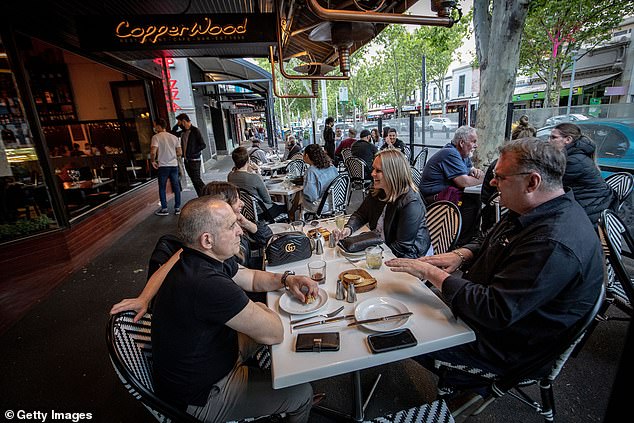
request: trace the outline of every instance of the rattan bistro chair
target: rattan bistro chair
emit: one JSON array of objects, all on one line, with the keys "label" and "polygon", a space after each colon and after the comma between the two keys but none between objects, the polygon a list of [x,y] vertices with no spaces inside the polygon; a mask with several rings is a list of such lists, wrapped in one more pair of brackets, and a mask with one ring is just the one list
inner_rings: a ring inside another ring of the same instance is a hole
[{"label": "rattan bistro chair", "polygon": [[[304,220],[317,219],[332,215],[338,211],[345,211],[349,200],[349,191],[350,179],[348,175],[344,174],[340,174],[330,183],[321,199],[320,203],[315,213],[309,212],[305,212]],[[323,212],[327,203],[329,207],[328,212]]]},{"label": "rattan bistro chair", "polygon": [[618,200],[618,206],[617,211],[627,199],[631,194],[634,186],[634,177],[632,174],[624,172],[620,172],[609,175],[605,180],[605,181],[614,191],[617,196]]},{"label": "rattan bistro chair", "polygon": [[132,322],[136,312],[126,311],[112,316],[109,321],[106,335],[108,350],[112,364],[119,378],[129,393],[142,403],[159,422],[179,422],[194,423],[199,421],[192,416],[158,398],[154,393],[153,379],[152,375],[151,314],[146,314],[136,323]]},{"label": "rattan bistro chair", "polygon": [[425,218],[434,250],[434,254],[438,254],[445,253],[454,249],[461,229],[462,220],[459,208],[454,204],[448,201],[438,201],[427,207]]},{"label": "rattan bistro chair", "polygon": [[455,421],[446,403],[443,399],[439,399],[430,403],[386,415],[369,420],[364,421],[364,423],[406,423],[410,422],[415,423],[454,423]]},{"label": "rattan bistro chair", "polygon": [[[622,260],[623,243],[630,251],[634,251],[634,241],[627,227],[621,219],[612,211],[608,209],[602,212],[599,222],[599,234],[606,258],[606,268],[607,272],[606,289],[606,296],[609,304],[613,304],[630,316],[634,315],[633,309],[634,301],[634,282],[629,273]],[[621,320],[619,319],[609,318],[612,320]]]},{"label": "rattan bistro chair", "polygon": [[419,152],[414,160],[413,166],[421,172],[422,172],[426,163],[429,151],[428,147],[424,147],[421,152]]},{"label": "rattan bistro chair", "polygon": [[[591,333],[596,321],[597,316],[604,302],[605,292],[601,286],[592,309],[583,317],[549,349],[544,351],[531,362],[511,369],[503,376],[496,375],[479,369],[436,360],[435,364],[437,371],[440,375],[439,388],[442,384],[443,376],[450,372],[459,372],[468,373],[476,383],[485,383],[489,393],[483,402],[475,404],[454,413],[454,418],[480,414],[490,403],[507,394],[532,408],[548,422],[553,422],[555,417],[555,408],[553,388],[553,383],[570,357],[575,355],[583,345],[587,334]],[[538,384],[541,401],[531,397],[523,388]],[[446,393],[447,387],[442,386]]]},{"label": "rattan bistro chair", "polygon": [[296,177],[303,176],[308,166],[302,159],[293,159],[286,165],[286,171],[289,176],[294,176]]},{"label": "rattan bistro chair", "polygon": [[[190,423],[199,423],[199,420],[183,411],[167,403],[155,395],[154,391],[152,371],[153,360],[151,338],[152,314],[147,313],[137,322],[132,321],[137,313],[130,311],[125,311],[112,316],[108,323],[106,335],[107,346],[111,362],[119,378],[129,393],[142,403],[159,422]],[[255,365],[263,369],[270,368],[270,354],[267,348],[262,348],[254,354]],[[229,423],[245,423],[266,419],[267,418],[247,418]]]},{"label": "rattan bistro chair", "polygon": [[418,187],[420,184],[422,177],[421,172],[414,166],[410,166],[411,173],[414,184]]}]

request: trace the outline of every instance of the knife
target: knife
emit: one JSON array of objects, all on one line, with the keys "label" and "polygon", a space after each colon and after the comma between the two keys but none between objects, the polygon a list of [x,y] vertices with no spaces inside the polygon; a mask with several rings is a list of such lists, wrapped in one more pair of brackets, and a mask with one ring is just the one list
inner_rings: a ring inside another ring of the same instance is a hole
[{"label": "knife", "polygon": [[339,316],[308,323],[299,324],[299,325],[292,326],[292,329],[299,329],[309,327],[326,324],[335,322],[343,320],[353,319],[355,315],[342,315],[344,316]]},{"label": "knife", "polygon": [[350,326],[356,326],[362,324],[379,322],[393,320],[397,319],[399,320],[405,318],[407,318],[413,314],[413,312],[405,312],[407,313],[403,313],[392,315],[382,317],[363,320],[352,322],[347,325]]}]

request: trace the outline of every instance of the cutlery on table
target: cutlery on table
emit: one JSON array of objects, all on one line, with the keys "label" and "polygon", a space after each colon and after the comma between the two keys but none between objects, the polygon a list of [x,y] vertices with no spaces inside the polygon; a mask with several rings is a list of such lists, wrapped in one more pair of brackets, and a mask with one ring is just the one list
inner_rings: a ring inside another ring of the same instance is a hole
[{"label": "cutlery on table", "polygon": [[337,309],[331,312],[324,314],[320,314],[307,317],[296,320],[291,320],[290,323],[291,325],[305,321],[310,319],[319,317],[326,318],[330,318],[335,316],[341,312],[344,308],[344,306],[342,306]]},{"label": "cutlery on table", "polygon": [[362,320],[357,321],[349,323],[348,326],[356,326],[362,324],[373,323],[394,320],[399,320],[407,318],[413,314],[412,312],[405,312],[407,313],[402,313],[375,318]]},{"label": "cutlery on table", "polygon": [[346,256],[342,254],[343,257],[351,264],[356,267],[361,267],[357,265],[356,262],[363,260],[364,258],[362,257],[353,261],[353,260]]},{"label": "cutlery on table", "polygon": [[320,325],[327,324],[344,320],[354,319],[354,315],[341,315],[343,316],[339,316],[321,320],[313,322],[299,324],[299,325],[292,326],[292,330]]}]

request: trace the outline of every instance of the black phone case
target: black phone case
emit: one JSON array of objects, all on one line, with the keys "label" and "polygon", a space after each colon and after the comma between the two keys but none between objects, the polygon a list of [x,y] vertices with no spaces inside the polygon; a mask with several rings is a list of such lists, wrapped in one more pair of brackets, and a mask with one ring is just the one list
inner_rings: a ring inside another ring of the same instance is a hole
[{"label": "black phone case", "polygon": [[[411,347],[417,345],[417,341],[410,329],[407,328],[399,330],[377,334],[370,335],[367,337],[368,343],[370,348],[373,353],[379,353],[386,352],[399,349]],[[392,345],[385,347],[380,348],[376,346],[374,342],[376,338],[382,338],[394,336],[395,341],[402,333],[406,333],[411,339],[406,343],[396,343]]]},{"label": "black phone case", "polygon": [[338,332],[320,332],[318,333],[303,333],[297,335],[295,349],[296,352],[311,352],[334,351],[339,351],[340,347],[340,337]]}]

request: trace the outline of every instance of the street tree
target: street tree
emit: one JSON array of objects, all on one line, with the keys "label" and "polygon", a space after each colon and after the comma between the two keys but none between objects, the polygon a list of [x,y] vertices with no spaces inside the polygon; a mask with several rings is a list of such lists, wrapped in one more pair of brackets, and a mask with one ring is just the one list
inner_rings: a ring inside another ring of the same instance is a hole
[{"label": "street tree", "polygon": [[481,80],[477,121],[477,126],[479,141],[479,146],[476,152],[476,163],[480,165],[488,165],[497,155],[497,147],[502,144],[504,137],[507,105],[511,100],[514,89],[519,57],[519,47],[525,20],[531,0],[474,0],[474,26],[476,41],[476,51],[480,69]]},{"label": "street tree", "polygon": [[[426,71],[427,79],[431,81],[437,86],[439,91],[442,110],[445,111],[445,103],[447,99],[445,98],[444,81],[452,61],[460,58],[456,56],[456,50],[461,47],[468,33],[469,17],[465,17],[459,22],[455,24],[450,28],[446,28],[434,26],[423,26],[418,28],[413,34],[413,44],[415,48],[414,52],[419,52],[426,55]],[[420,86],[420,73],[418,79],[418,86]],[[420,57],[418,67],[420,68]]]},{"label": "street tree", "polygon": [[546,85],[544,107],[558,106],[563,74],[571,66],[574,55],[583,47],[587,52],[592,51],[597,45],[609,39],[613,29],[617,27],[624,17],[634,13],[634,3],[630,0],[614,0],[603,2],[598,2],[591,0],[532,0],[527,16],[520,51],[520,70],[528,75],[535,75]]}]

